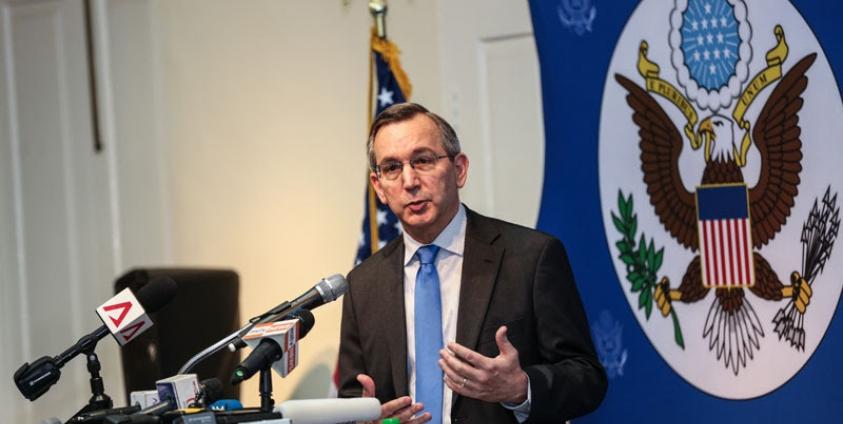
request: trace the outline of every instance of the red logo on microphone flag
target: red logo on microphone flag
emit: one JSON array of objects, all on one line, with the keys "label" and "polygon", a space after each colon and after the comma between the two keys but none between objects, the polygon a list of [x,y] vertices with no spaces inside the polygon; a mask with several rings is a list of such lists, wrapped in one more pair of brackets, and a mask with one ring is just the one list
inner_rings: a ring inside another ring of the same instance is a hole
[{"label": "red logo on microphone flag", "polygon": [[698,229],[699,233],[702,281],[705,287],[724,288],[751,287],[754,283],[754,266],[747,189],[746,184],[730,184],[728,185],[705,185],[698,187],[696,195],[698,207]]},{"label": "red logo on microphone flag", "polygon": [[297,356],[298,347],[295,343],[286,353],[287,358],[285,371],[287,372],[281,376],[285,376],[295,368],[298,362],[298,354]]},{"label": "red logo on microphone flag", "polygon": [[112,313],[108,315],[115,327],[120,327],[123,320],[131,309],[132,306],[130,302],[121,302],[116,304],[103,306],[103,308],[106,312],[110,312],[116,310],[120,310],[119,315],[116,319]]},{"label": "red logo on microphone flag", "polygon": [[144,325],[145,321],[140,321],[131,325],[124,330],[119,333],[126,343],[134,338],[134,337]]},{"label": "red logo on microphone flag", "polygon": [[114,334],[115,338],[121,346],[126,344],[133,340],[148,329],[153,326],[152,320],[145,313],[131,322],[130,321],[125,327]]}]

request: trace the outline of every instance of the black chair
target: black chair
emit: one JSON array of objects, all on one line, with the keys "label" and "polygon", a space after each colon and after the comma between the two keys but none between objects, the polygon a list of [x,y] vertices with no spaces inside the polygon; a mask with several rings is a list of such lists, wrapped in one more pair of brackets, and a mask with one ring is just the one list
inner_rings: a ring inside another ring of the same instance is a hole
[{"label": "black chair", "polygon": [[[159,311],[150,315],[155,325],[121,349],[124,378],[127,399],[131,391],[155,389],[155,381],[175,375],[184,363],[192,356],[241,327],[239,313],[239,277],[233,270],[176,268],[131,269],[115,281],[115,293],[129,286],[135,293],[154,277],[169,276],[177,283],[176,297]],[[240,359],[239,354],[223,349],[198,365],[193,371],[200,380],[216,377],[224,384],[224,398],[239,399],[239,386],[231,386],[228,381]]]}]

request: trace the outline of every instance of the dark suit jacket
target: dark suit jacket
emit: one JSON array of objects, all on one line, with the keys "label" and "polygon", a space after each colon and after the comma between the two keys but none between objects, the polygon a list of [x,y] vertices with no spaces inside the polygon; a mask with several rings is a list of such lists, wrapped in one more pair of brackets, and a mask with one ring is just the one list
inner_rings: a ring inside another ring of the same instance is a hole
[{"label": "dark suit jacket", "polygon": [[[467,209],[467,223],[457,325],[456,342],[489,357],[500,354],[493,335],[501,325],[507,325],[509,339],[518,350],[521,366],[529,376],[532,400],[529,423],[560,422],[593,411],[603,399],[607,385],[605,373],[595,354],[586,318],[563,246],[556,238],[530,229],[483,216]],[[348,273],[349,290],[344,298],[339,361],[339,393],[343,398],[360,396],[362,388],[356,380],[357,373],[369,374],[376,382],[376,396],[382,403],[408,394],[408,374],[403,284],[404,243],[401,236]],[[516,423],[513,413],[497,403],[490,403],[454,394],[451,416],[453,423]]]}]

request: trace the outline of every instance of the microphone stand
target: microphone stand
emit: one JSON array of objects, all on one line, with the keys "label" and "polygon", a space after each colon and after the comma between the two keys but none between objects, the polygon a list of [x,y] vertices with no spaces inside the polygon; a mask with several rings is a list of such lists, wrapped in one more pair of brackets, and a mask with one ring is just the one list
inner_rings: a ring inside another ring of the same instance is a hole
[{"label": "microphone stand", "polygon": [[272,319],[278,316],[280,312],[288,313],[291,308],[291,302],[285,301],[263,314],[256,316],[249,320],[249,323],[193,356],[179,369],[178,374],[185,374],[190,372],[196,365],[230,344],[235,342],[250,331],[255,325],[259,323],[272,321]]},{"label": "microphone stand", "polygon": [[82,343],[81,352],[86,355],[87,363],[87,369],[90,375],[90,384],[92,395],[87,405],[78,411],[67,423],[73,422],[75,418],[85,413],[100,410],[112,409],[113,405],[112,399],[105,393],[103,380],[100,374],[101,366],[97,354],[95,353],[96,341],[89,342]]},{"label": "microphone stand", "polygon": [[247,333],[254,327],[254,323],[249,323],[198,353],[192,357],[179,369],[178,374],[184,374],[188,373],[199,363],[225,347]]},{"label": "microphone stand", "polygon": [[261,406],[260,408],[262,412],[273,412],[274,402],[272,395],[272,380],[271,365],[268,365],[260,370],[260,394]]}]

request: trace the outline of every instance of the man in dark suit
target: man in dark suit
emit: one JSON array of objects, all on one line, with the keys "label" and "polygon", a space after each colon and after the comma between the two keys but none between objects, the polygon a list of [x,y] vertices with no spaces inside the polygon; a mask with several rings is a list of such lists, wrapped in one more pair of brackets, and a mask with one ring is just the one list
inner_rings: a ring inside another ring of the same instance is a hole
[{"label": "man in dark suit", "polygon": [[421,106],[409,103],[392,106],[377,117],[369,134],[370,179],[380,200],[390,207],[402,224],[403,234],[353,270],[348,277],[350,288],[344,299],[339,362],[340,396],[376,396],[382,403],[382,417],[399,417],[401,422],[476,423],[560,422],[593,411],[603,399],[607,384],[605,373],[595,354],[585,316],[563,246],[556,238],[530,229],[479,215],[460,204],[458,192],[467,179],[468,159],[460,150],[456,133],[446,121]]}]

